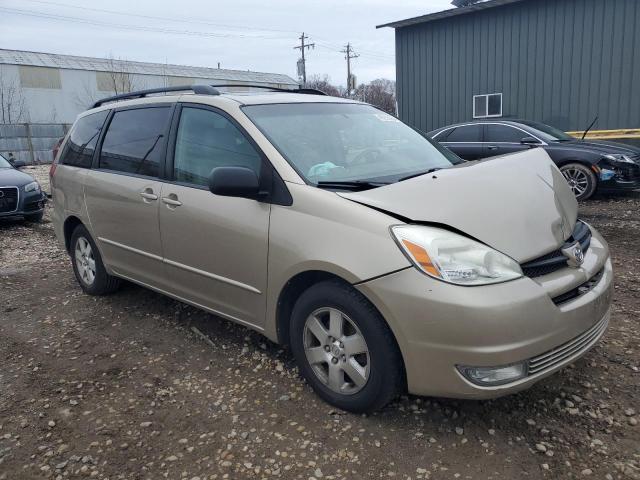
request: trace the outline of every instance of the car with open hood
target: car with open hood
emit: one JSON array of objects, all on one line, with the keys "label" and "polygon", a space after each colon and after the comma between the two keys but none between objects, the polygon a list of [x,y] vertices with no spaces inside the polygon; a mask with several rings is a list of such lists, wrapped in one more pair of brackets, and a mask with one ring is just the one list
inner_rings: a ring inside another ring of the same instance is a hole
[{"label": "car with open hood", "polygon": [[580,358],[602,337],[609,322],[613,271],[607,243],[595,229],[578,218],[578,203],[559,169],[543,149],[531,149],[492,160],[466,162],[392,116],[361,102],[325,96],[309,90],[287,91],[257,87],[246,93],[225,91],[224,87],[194,86],[142,91],[104,99],[79,117],[64,142],[51,176],[55,232],[69,253],[79,286],[90,295],[113,293],[123,278],[253,329],[290,348],[304,378],[323,399],[345,410],[360,412],[380,408],[400,393],[461,398],[492,398],[522,390]]},{"label": "car with open hood", "polygon": [[596,192],[606,193],[628,191],[640,191],[640,147],[621,143],[601,140],[577,139],[554,127],[538,122],[526,120],[504,119],[488,119],[451,125],[437,129],[428,133],[429,137],[437,141],[462,158],[468,160],[473,160],[504,155],[536,148],[543,149],[560,169],[578,200],[586,200]]},{"label": "car with open hood", "polygon": [[40,184],[31,176],[19,170],[17,167],[24,166],[24,162],[18,161],[12,163],[0,154],[0,219],[11,217],[21,217],[29,221],[38,222],[42,220],[47,197],[42,190]]}]

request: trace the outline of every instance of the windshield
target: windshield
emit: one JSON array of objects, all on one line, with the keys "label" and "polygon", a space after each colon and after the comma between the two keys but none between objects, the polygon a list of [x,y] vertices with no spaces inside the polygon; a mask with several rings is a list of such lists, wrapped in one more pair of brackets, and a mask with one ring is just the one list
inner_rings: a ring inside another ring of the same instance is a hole
[{"label": "windshield", "polygon": [[575,138],[567,134],[561,130],[551,126],[544,124],[536,122],[528,121],[523,121],[519,122],[527,126],[532,129],[534,134],[543,140],[548,142],[557,141],[564,141],[575,140]]},{"label": "windshield", "polygon": [[13,168],[11,164],[1,155],[0,156],[0,169],[3,168]]},{"label": "windshield", "polygon": [[419,133],[394,117],[368,105],[344,103],[300,103],[296,104],[275,104],[246,106],[242,109],[287,160],[309,183],[350,181],[392,183],[412,175],[434,169],[447,168],[464,161],[449,151],[435,145]]}]

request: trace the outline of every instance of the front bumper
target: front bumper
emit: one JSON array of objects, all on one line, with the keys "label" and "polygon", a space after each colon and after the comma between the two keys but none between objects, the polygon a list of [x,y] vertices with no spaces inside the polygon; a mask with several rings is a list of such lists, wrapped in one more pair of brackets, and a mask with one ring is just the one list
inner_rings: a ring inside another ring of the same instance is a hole
[{"label": "front bumper", "polygon": [[0,218],[15,217],[21,217],[29,215],[35,215],[41,213],[44,209],[47,202],[47,197],[45,193],[41,191],[37,192],[25,192],[22,187],[18,189],[18,198],[16,207],[8,209],[8,211],[1,211],[4,209],[0,209]]},{"label": "front bumper", "polygon": [[627,191],[635,191],[640,190],[640,165],[634,164],[630,164],[626,165],[609,166],[605,165],[602,168],[615,172],[615,175],[611,178],[607,180],[600,179],[598,186],[598,190],[602,192]]},{"label": "front bumper", "polygon": [[[397,338],[405,363],[409,391],[414,394],[461,398],[492,398],[512,393],[526,388],[584,355],[604,333],[608,322],[612,291],[612,267],[606,242],[592,228],[592,241],[581,268],[567,268],[535,279],[526,277],[505,283],[478,287],[455,286],[431,278],[411,268],[358,285],[359,290],[372,301],[387,320]],[[458,372],[457,365],[494,367],[524,361],[533,366],[531,373],[519,380],[497,386],[480,386],[469,381]],[[600,279],[585,293],[557,305],[552,299],[584,284],[598,273]]]}]

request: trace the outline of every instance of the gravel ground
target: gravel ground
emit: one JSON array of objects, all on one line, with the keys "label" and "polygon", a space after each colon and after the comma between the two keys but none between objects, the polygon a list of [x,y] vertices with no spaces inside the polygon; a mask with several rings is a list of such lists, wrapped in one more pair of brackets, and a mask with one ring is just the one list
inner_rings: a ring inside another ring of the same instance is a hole
[{"label": "gravel ground", "polygon": [[[48,213],[43,224],[0,221],[0,480],[45,478],[150,479],[331,479],[398,478],[407,479],[640,478],[640,398],[638,318],[640,314],[640,197],[591,200],[581,207],[581,216],[601,230],[610,243],[616,271],[616,288],[611,325],[603,340],[581,361],[523,393],[492,401],[461,401],[405,396],[375,415],[359,416],[338,411],[320,401],[298,376],[290,354],[258,334],[142,288],[128,284],[113,296],[96,298],[84,295],[76,283],[66,254],[56,245]],[[45,180],[42,167],[29,170]]]}]

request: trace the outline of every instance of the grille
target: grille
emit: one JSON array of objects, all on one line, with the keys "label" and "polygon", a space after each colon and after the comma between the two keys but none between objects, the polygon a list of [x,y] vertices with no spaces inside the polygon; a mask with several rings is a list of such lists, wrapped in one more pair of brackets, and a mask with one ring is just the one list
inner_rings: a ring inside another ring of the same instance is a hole
[{"label": "grille", "polygon": [[2,187],[0,190],[0,213],[5,213],[12,212],[17,210],[18,200],[18,187]]},{"label": "grille", "polygon": [[[524,275],[530,277],[537,277],[549,274],[567,267],[567,257],[563,255],[561,249],[558,249],[521,265]],[[570,238],[564,243],[563,248],[573,245],[577,240],[580,244],[583,252],[586,253],[590,244],[591,238],[591,232],[589,228],[585,223],[578,221]]]},{"label": "grille", "polygon": [[[632,181],[640,179],[640,165],[634,164],[629,164],[627,165],[616,166],[616,177],[622,180],[627,181]],[[640,161],[640,158],[635,160],[636,162]]]},{"label": "grille", "polygon": [[534,357],[529,360],[529,375],[533,375],[551,369],[571,357],[587,351],[604,332],[608,324],[608,315],[601,320],[589,329],[580,335],[566,343],[538,356]]},{"label": "grille", "polygon": [[558,296],[553,298],[552,300],[556,305],[560,305],[576,298],[583,295],[594,288],[598,283],[602,277],[604,272],[604,267],[590,279],[586,282],[573,289]]}]

